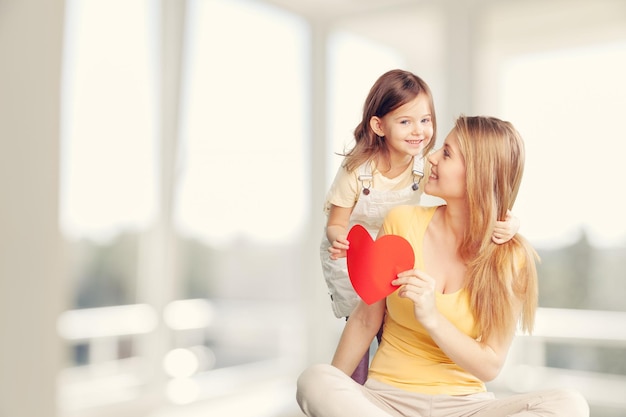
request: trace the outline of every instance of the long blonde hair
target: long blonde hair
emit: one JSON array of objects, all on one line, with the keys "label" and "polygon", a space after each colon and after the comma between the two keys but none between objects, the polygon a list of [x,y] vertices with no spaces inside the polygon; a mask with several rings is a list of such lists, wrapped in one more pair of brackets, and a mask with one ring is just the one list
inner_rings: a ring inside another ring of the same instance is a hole
[{"label": "long blonde hair", "polygon": [[370,128],[370,119],[375,116],[380,118],[409,102],[421,94],[425,94],[429,103],[433,128],[433,135],[430,141],[423,150],[423,154],[427,155],[436,143],[436,129],[437,125],[432,94],[428,85],[418,76],[408,71],[395,69],[387,72],[380,76],[371,88],[364,104],[362,118],[354,131],[355,146],[346,154],[344,165],[348,171],[352,171],[367,161],[379,157],[390,166],[389,153],[384,136],[380,137]]},{"label": "long blonde hair", "polygon": [[[511,123],[492,117],[471,117],[461,116],[456,121],[454,129],[458,139],[460,150],[465,159],[469,217],[469,226],[460,249],[461,256],[468,261],[467,282],[471,306],[483,337],[504,332],[514,332],[518,323],[523,331],[532,332],[538,296],[536,262],[540,258],[527,240],[518,234],[505,244],[494,244],[491,239],[496,219],[503,220],[516,199],[524,170],[525,150],[521,136]],[[514,305],[521,305],[521,313],[519,317],[514,316]]]}]

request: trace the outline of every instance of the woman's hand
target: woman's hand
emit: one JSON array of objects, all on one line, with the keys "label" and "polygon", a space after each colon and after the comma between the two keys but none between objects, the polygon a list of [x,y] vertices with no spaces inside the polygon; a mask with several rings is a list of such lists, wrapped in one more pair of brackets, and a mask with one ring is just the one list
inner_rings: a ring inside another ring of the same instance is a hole
[{"label": "woman's hand", "polygon": [[436,307],[435,288],[435,279],[422,271],[413,269],[399,273],[394,281],[392,281],[392,285],[399,286],[398,295],[402,298],[410,299],[413,303],[414,307],[414,313],[417,320],[428,330],[432,329],[437,326],[438,319],[439,315]]},{"label": "woman's hand", "polygon": [[435,280],[423,271],[417,270],[410,270],[398,274],[398,278],[391,283],[400,287],[398,293],[399,297],[410,299],[413,303],[415,317],[428,332],[433,340],[449,358],[465,369],[484,381],[489,381],[496,377],[502,367],[514,333],[503,335],[495,335],[489,340],[477,340],[462,332],[443,316],[439,312],[436,306]]}]

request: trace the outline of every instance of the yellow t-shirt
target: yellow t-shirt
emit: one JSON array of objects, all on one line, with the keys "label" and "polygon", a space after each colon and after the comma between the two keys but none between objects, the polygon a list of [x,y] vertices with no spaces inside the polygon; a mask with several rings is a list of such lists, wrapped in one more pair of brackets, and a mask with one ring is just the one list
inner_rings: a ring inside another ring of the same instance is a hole
[{"label": "yellow t-shirt", "polygon": [[[386,299],[387,309],[381,343],[370,366],[369,377],[405,390],[426,394],[463,395],[486,391],[484,383],[476,377],[455,364],[436,344],[419,322],[415,319],[412,301],[398,297],[397,293],[393,293]],[[437,207],[401,206],[391,210],[383,222],[384,233],[402,236],[412,245],[415,255],[415,268],[423,269],[422,247],[425,231],[435,212]],[[474,317],[470,310],[468,294],[464,288],[454,293],[446,294],[436,293],[436,303],[438,310],[460,330],[473,338],[478,338]]]}]

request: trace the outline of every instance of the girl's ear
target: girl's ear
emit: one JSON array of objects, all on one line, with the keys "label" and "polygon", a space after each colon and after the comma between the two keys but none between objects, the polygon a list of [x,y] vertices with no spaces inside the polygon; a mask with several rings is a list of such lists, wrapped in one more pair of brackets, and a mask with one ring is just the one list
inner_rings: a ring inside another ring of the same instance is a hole
[{"label": "girl's ear", "polygon": [[380,137],[384,137],[385,135],[383,130],[382,129],[382,121],[379,117],[375,116],[372,116],[370,120],[370,127],[373,131],[374,133]]}]

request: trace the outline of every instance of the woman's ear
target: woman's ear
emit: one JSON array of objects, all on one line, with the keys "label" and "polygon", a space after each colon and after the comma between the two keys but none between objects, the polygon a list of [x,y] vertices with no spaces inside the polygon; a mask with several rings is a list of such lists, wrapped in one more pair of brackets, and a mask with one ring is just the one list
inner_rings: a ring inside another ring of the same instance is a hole
[{"label": "woman's ear", "polygon": [[372,116],[370,120],[370,127],[373,131],[374,133],[380,137],[384,137],[385,135],[383,130],[382,129],[382,121],[379,117],[375,116]]}]

